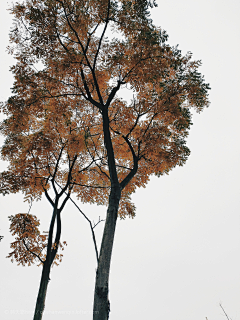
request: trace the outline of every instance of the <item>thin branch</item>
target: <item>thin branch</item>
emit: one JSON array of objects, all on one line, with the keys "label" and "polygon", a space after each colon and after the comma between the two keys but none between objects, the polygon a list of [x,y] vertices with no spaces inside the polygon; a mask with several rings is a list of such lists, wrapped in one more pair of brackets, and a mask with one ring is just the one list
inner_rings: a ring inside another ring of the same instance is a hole
[{"label": "thin branch", "polygon": [[58,169],[59,163],[61,159],[63,151],[65,146],[63,146],[60,151],[59,156],[57,160],[57,161],[54,172],[52,176],[51,182],[56,196],[58,195],[58,192],[57,191],[54,183],[55,179]]},{"label": "thin branch", "polygon": [[24,239],[22,239],[23,243],[27,250],[28,251],[33,255],[38,258],[41,263],[45,263],[44,262],[39,256],[39,255],[36,254],[30,250],[26,244]]},{"label": "thin branch", "polygon": [[[107,187],[101,186],[96,186],[86,185],[74,182],[72,183],[75,185],[76,185],[89,188],[105,189],[109,189],[111,187],[109,186],[105,186]],[[129,170],[131,170],[130,168]]]},{"label": "thin branch", "polygon": [[32,197],[30,201],[31,201],[31,202],[29,206],[28,214],[29,214],[32,207]]},{"label": "thin branch", "polygon": [[[83,212],[71,197],[70,196],[70,201],[74,204],[79,211],[89,223],[90,225],[91,230],[92,234],[92,236],[94,244],[96,256],[97,262],[97,264],[99,260],[99,256],[97,246],[94,230],[94,228],[96,225],[93,226],[91,221],[90,220]],[[100,220],[103,221],[105,220]]]},{"label": "thin branch", "polygon": [[[99,257],[97,245],[94,231],[94,228],[96,225],[93,226],[91,221],[84,213],[71,197],[69,195],[69,199],[76,207],[83,216],[89,223],[91,229],[93,241],[94,242],[94,246],[96,255],[97,262],[98,264]],[[59,186],[61,189],[61,186],[56,182]],[[65,194],[67,193],[65,192],[64,192]],[[105,221],[103,220],[102,220],[100,221]],[[98,221],[97,225],[99,223]]]},{"label": "thin branch", "polygon": [[144,61],[152,58],[153,57],[149,56],[148,57],[141,59],[128,71],[122,79],[123,82],[131,73],[137,66],[138,64]]},{"label": "thin branch", "polygon": [[99,26],[99,23],[97,23],[96,26],[91,33],[89,33],[90,38],[96,31]]},{"label": "thin branch", "polygon": [[49,195],[47,190],[45,188],[44,192],[47,199],[50,203],[52,206],[53,207],[54,207],[54,203],[50,196]]},{"label": "thin branch", "polygon": [[101,220],[99,215],[99,217],[99,221],[95,224],[93,220],[93,224],[94,223],[93,229],[100,223],[106,220],[102,219]]},{"label": "thin branch", "polygon": [[223,307],[221,303],[219,304],[224,313],[228,320],[231,320],[231,318],[229,318]]},{"label": "thin branch", "polygon": [[99,53],[103,39],[106,32],[109,21],[110,5],[110,0],[108,2],[107,18],[106,16],[106,19],[104,29],[101,35],[98,45],[97,51],[94,59],[93,68],[93,73],[95,70],[96,65],[98,54],[99,56]]},{"label": "thin branch", "polygon": [[[89,154],[92,159],[96,164],[96,165],[102,173],[103,174],[110,180],[110,178],[107,173],[102,170],[101,166],[98,165],[94,157],[91,153],[86,143],[86,147]],[[94,150],[99,158],[102,164],[102,159],[99,155],[96,148],[95,144],[92,138],[92,136],[90,136],[95,150]]]},{"label": "thin branch", "polygon": [[124,166],[117,164],[116,163],[116,167],[125,169],[131,171],[132,169],[125,166]]},{"label": "thin branch", "polygon": [[[68,178],[65,186],[59,194],[59,197],[63,196],[62,195],[67,189],[70,184],[72,177],[72,171],[75,163],[77,159],[78,155],[75,155],[73,161],[72,159],[72,164],[71,164],[69,169]],[[55,182],[56,184],[56,181]]]},{"label": "thin branch", "polygon": [[[61,206],[59,210],[61,212],[63,209],[66,203],[70,196],[71,192],[71,188],[69,186],[69,190],[64,200],[63,201]],[[66,195],[66,192],[65,193]]]}]

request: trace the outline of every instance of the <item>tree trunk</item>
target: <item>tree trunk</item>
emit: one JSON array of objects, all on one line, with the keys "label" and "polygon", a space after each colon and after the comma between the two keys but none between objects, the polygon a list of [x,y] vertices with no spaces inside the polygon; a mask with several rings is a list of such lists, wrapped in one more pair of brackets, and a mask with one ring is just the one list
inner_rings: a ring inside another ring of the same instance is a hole
[{"label": "tree trunk", "polygon": [[50,279],[49,280],[50,272],[50,266],[45,260],[45,264],[44,262],[42,273],[40,285],[37,299],[36,304],[34,316],[34,320],[41,320],[42,318],[45,306],[45,302],[48,284]]},{"label": "tree trunk", "polygon": [[[46,258],[43,264],[43,266],[40,284],[38,295],[36,303],[35,311],[33,320],[41,320],[44,312],[45,304],[47,289],[50,278],[49,278],[52,264],[56,255],[61,234],[61,224],[60,211],[62,210],[57,209],[58,200],[57,197],[55,201],[56,201],[49,229],[48,241]],[[55,241],[56,246],[55,249],[52,249],[52,242],[53,232],[56,216],[57,218],[57,227]]]},{"label": "tree trunk", "polygon": [[109,206],[107,212],[107,216],[103,236],[96,277],[95,286],[94,299],[93,316],[93,320],[108,320],[109,316],[110,307],[108,297],[108,287],[110,266],[114,237],[117,218],[118,209],[121,193],[120,188],[116,188],[112,189],[109,198]]}]

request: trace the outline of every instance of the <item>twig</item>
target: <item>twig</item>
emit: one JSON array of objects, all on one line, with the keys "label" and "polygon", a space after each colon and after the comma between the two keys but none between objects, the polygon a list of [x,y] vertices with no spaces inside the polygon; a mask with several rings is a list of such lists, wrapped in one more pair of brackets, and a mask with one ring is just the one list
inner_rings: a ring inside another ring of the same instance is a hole
[{"label": "twig", "polygon": [[229,318],[223,307],[221,303],[219,304],[224,313],[228,320],[231,320],[231,318]]},{"label": "twig", "polygon": [[99,217],[99,221],[95,224],[93,220],[94,227],[93,225],[93,229],[101,222],[106,221],[101,219],[100,220],[100,215]]},{"label": "twig", "polygon": [[29,214],[32,206],[32,199],[31,197],[31,202],[29,206],[28,214]]}]

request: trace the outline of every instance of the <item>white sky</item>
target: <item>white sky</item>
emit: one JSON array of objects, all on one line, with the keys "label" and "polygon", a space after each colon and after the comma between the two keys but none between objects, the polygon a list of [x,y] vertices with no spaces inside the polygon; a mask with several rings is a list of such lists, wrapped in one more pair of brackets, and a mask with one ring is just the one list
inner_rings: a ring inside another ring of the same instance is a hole
[{"label": "white sky", "polygon": [[[201,114],[194,115],[188,144],[192,153],[185,166],[174,170],[169,175],[159,179],[154,177],[145,189],[139,189],[133,197],[137,209],[137,218],[118,222],[113,253],[110,281],[111,320],[147,320],[206,320],[220,320],[226,318],[218,305],[221,301],[231,320],[240,320],[240,226],[239,167],[240,153],[239,148],[240,132],[239,123],[240,111],[239,104],[240,44],[240,2],[236,0],[181,0],[158,1],[159,7],[153,11],[154,22],[168,32],[170,45],[178,44],[184,53],[192,51],[194,59],[202,59],[203,65],[201,71],[212,88],[210,94],[211,106]],[[47,298],[44,320],[91,319],[93,296],[95,266],[95,254],[88,225],[70,202],[63,213],[63,234],[62,239],[68,242],[61,266],[53,268]],[[8,215],[29,211],[28,207],[20,195],[1,197],[0,234],[5,237],[0,244],[1,285],[0,308],[0,320],[28,320],[32,319],[40,278],[41,268],[36,266],[28,267],[17,266],[4,257],[10,252],[9,243],[13,240],[8,231],[9,226]],[[0,4],[0,35],[1,39],[0,58],[0,100],[6,100],[10,94],[12,79],[9,67],[14,61],[4,52],[8,42],[8,33],[11,23],[11,18],[6,11],[6,1],[2,0]],[[42,222],[42,230],[47,230],[51,212],[51,206],[44,200],[33,205],[32,213],[38,215]],[[105,208],[93,206],[81,206],[88,215],[96,221],[99,215],[104,218]],[[100,225],[97,231],[99,239],[102,230]]]}]

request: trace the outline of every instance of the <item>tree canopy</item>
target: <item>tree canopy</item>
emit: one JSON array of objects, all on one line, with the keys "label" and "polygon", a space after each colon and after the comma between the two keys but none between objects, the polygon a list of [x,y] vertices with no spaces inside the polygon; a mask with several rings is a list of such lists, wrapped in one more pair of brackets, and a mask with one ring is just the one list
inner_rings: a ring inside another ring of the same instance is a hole
[{"label": "tree canopy", "polygon": [[[106,108],[107,112],[118,178],[124,191],[125,201],[120,210],[122,216],[127,214],[134,215],[133,208],[129,201],[129,196],[137,186],[145,186],[151,174],[161,175],[169,172],[172,168],[185,162],[189,154],[185,141],[191,122],[190,106],[199,112],[208,104],[207,95],[208,86],[201,75],[197,70],[201,61],[191,61],[191,53],[183,57],[177,47],[171,47],[166,43],[167,36],[166,32],[154,26],[149,16],[147,1],[70,1],[26,1],[13,7],[12,12],[15,16],[15,24],[11,32],[11,41],[13,45],[8,49],[16,56],[17,64],[11,68],[15,78],[12,96],[3,109],[9,117],[4,123],[5,133],[14,132],[14,136],[34,130],[36,139],[41,139],[41,131],[38,122],[46,118],[46,108],[56,114],[55,125],[58,130],[64,130],[64,114],[71,112],[71,130],[77,130],[84,125],[85,138],[78,142],[78,148],[85,143],[88,148],[88,156],[97,161],[93,171],[82,179],[78,178],[79,183],[88,187],[75,188],[82,201],[99,202],[107,202],[106,189],[97,190],[96,186],[110,186],[110,173],[107,165],[101,114]],[[126,101],[118,94],[121,88],[130,89],[133,95],[131,101]],[[48,124],[48,136],[44,136],[45,142],[52,140],[51,131],[54,122],[50,118]],[[2,152],[5,157],[13,146],[10,137]],[[32,175],[32,180],[36,185],[36,179]],[[63,118],[57,119],[61,113]],[[13,153],[9,153],[9,161]],[[39,65],[41,70],[36,70]]]},{"label": "tree canopy", "polygon": [[[185,142],[191,125],[191,108],[199,112],[208,106],[208,85],[198,70],[201,62],[192,60],[192,53],[182,55],[178,47],[172,47],[167,43],[168,37],[164,30],[153,25],[149,10],[157,3],[144,0],[131,1],[125,0],[90,0],[86,1],[60,0],[26,0],[14,5],[11,10],[15,18],[10,38],[12,44],[9,48],[9,52],[15,55],[17,62],[11,69],[15,78],[11,96],[1,108],[7,117],[2,124],[1,129],[6,138],[1,154],[10,164],[9,169],[1,174],[5,192],[22,190],[26,193],[36,197],[47,191],[51,182],[56,178],[56,183],[62,186],[71,178],[71,192],[75,192],[80,201],[107,205],[108,209],[97,271],[94,309],[100,312],[93,319],[105,319],[108,315],[108,278],[117,216],[135,216],[135,208],[131,201],[130,197],[137,187],[145,187],[152,173],[159,176],[186,162],[190,152]],[[128,89],[132,95],[132,99],[124,99],[123,89]]]}]

